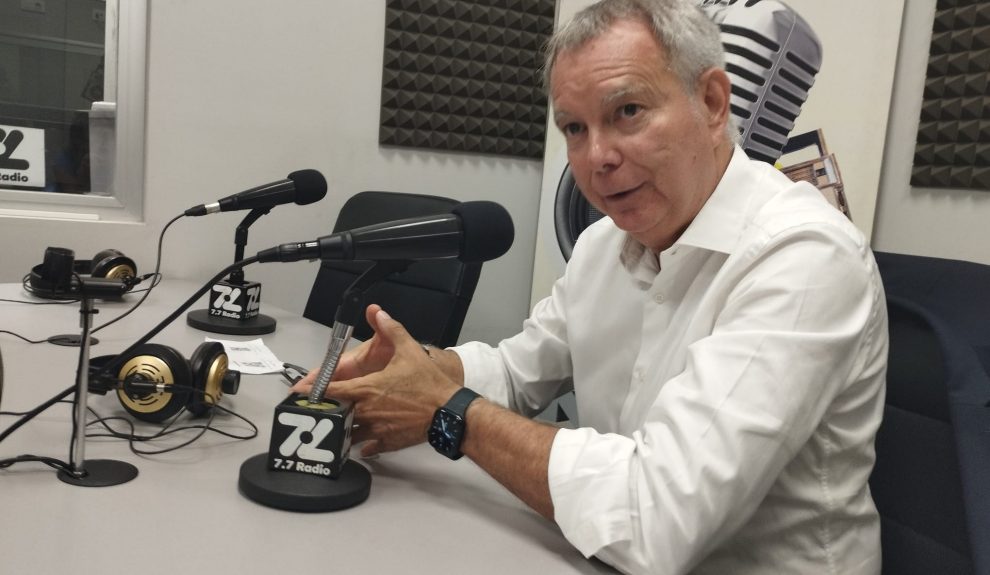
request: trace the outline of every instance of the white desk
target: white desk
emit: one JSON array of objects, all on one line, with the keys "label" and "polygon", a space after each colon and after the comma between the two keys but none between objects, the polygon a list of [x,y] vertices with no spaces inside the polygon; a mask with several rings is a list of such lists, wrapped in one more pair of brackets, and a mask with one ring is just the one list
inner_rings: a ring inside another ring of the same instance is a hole
[{"label": "white desk", "polygon": [[[530,573],[551,574],[612,572],[600,562],[586,560],[565,541],[556,526],[534,513],[466,458],[452,463],[424,445],[363,462],[374,476],[369,499],[348,510],[313,514],[285,512],[258,505],[238,493],[238,468],[247,458],[267,450],[274,406],[288,393],[277,375],[244,375],[237,396],[225,396],[222,404],[252,420],[259,428],[258,438],[238,442],[210,432],[192,445],[171,453],[147,457],[134,456],[122,440],[87,439],[86,459],[117,459],[137,465],[140,474],[128,484],[91,489],[62,483],[51,468],[38,463],[21,463],[0,472],[0,573],[47,574],[307,573],[376,574],[407,573]],[[43,344],[32,345],[0,333],[5,372],[3,411],[27,411],[73,384],[79,349]],[[198,285],[165,281],[134,314],[95,334],[101,342],[90,349],[93,357],[122,351],[193,293]],[[71,425],[71,405],[58,403],[0,443],[0,459],[28,453],[68,460]],[[330,329],[263,303],[262,312],[278,320],[276,332],[261,336],[281,360],[315,366],[322,360]],[[0,302],[0,327],[38,340],[55,334],[79,332],[79,304],[37,306]],[[187,358],[205,336],[237,340],[237,336],[208,334],[186,326],[184,315],[151,341],[173,346]],[[127,295],[124,302],[97,302],[96,327],[130,306],[139,296]],[[90,396],[89,405],[104,416],[125,414],[115,395]],[[18,284],[1,284],[0,298],[31,300]],[[235,420],[218,415],[215,422],[230,427]],[[16,418],[0,417],[0,431]]]}]

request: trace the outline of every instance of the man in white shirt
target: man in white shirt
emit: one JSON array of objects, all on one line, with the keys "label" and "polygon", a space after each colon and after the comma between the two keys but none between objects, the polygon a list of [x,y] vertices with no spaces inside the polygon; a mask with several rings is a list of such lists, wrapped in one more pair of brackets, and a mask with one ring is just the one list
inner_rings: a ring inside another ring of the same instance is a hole
[{"label": "man in white shirt", "polygon": [[[448,457],[468,456],[534,509],[557,523],[572,545],[629,573],[792,573],[877,574],[880,568],[879,519],[866,484],[874,461],[873,441],[882,413],[887,344],[885,300],[873,257],[861,234],[809,184],[794,184],[770,166],[749,160],[735,144],[718,30],[696,7],[682,0],[606,0],[582,12],[552,40],[547,72],[556,125],[566,136],[569,164],[586,199],[607,216],[583,232],[553,293],[535,307],[522,332],[495,347],[474,343],[427,353],[379,307],[370,305],[367,316],[377,335],[342,358],[328,394],[356,401],[357,442],[364,441],[364,455],[398,449],[427,440]],[[576,395],[580,429],[562,429],[529,420],[555,397],[572,388]]]}]

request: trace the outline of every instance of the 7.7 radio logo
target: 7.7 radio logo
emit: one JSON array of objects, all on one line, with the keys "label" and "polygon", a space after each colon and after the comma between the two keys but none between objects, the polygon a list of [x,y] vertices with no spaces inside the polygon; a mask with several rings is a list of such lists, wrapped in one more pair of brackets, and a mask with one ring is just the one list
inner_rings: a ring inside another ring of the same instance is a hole
[{"label": "7.7 radio logo", "polygon": [[318,421],[313,416],[285,412],[278,415],[278,421],[284,425],[294,426],[294,430],[282,443],[279,449],[280,454],[286,457],[290,457],[295,454],[307,460],[328,463],[335,459],[332,451],[318,448],[318,446],[333,430],[333,421],[329,419],[322,419]]},{"label": "7.7 radio logo", "polygon": [[310,404],[307,398],[292,393],[275,408],[266,466],[272,470],[304,473],[333,479],[339,475],[348,459],[353,418],[353,404],[347,401],[327,399],[319,404]]},{"label": "7.7 radio logo", "polygon": [[12,126],[0,125],[0,186],[10,185],[33,188],[42,188],[46,185],[45,176],[45,130]]},{"label": "7.7 radio logo", "polygon": [[216,284],[212,287],[213,295],[210,300],[209,315],[219,317],[241,320],[249,319],[259,314],[261,293],[261,284],[256,282],[234,283],[224,281]]},{"label": "7.7 radio logo", "polygon": [[0,128],[0,145],[4,148],[0,152],[0,169],[20,170],[21,171],[29,169],[30,165],[30,161],[23,159],[15,159],[12,156],[25,137],[21,130],[12,130],[8,133],[2,128]]}]

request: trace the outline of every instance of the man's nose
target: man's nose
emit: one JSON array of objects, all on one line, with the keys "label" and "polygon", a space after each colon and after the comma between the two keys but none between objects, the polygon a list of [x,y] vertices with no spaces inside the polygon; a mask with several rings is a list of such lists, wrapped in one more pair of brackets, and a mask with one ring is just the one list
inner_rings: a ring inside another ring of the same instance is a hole
[{"label": "man's nose", "polygon": [[606,130],[595,130],[589,132],[588,160],[593,171],[597,174],[603,174],[611,172],[618,167],[621,163],[622,156],[618,148],[617,143],[613,135]]}]

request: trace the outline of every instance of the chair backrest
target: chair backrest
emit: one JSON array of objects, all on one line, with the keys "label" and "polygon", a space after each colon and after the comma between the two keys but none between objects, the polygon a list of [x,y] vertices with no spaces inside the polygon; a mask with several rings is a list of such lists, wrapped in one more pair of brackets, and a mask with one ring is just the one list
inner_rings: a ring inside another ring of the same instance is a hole
[{"label": "chair backrest", "polygon": [[881,532],[884,574],[911,575],[933,574],[950,575],[975,572],[972,562],[956,436],[951,415],[948,384],[949,377],[941,342],[928,318],[910,303],[893,297],[888,300],[890,344],[884,417],[876,439],[876,464],[870,480],[871,491],[881,517]]},{"label": "chair backrest", "polygon": [[[367,291],[365,302],[379,304],[394,318],[402,323],[416,340],[444,347],[455,345],[480,275],[481,263],[466,264],[456,259],[416,261],[405,271],[390,276]],[[450,212],[459,202],[453,199],[436,196],[374,191],[364,191],[346,201],[335,222],[334,233],[388,221]],[[346,262],[326,261],[321,264],[303,314],[307,318],[331,326],[342,295],[355,279],[371,266],[371,262]],[[367,340],[373,333],[362,315],[354,330],[354,337]]]}]

